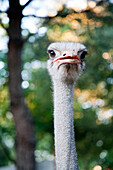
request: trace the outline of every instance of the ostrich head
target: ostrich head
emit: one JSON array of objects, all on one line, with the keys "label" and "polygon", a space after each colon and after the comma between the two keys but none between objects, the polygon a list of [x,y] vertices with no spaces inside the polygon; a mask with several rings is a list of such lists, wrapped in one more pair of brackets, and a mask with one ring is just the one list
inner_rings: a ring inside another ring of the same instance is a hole
[{"label": "ostrich head", "polygon": [[58,42],[50,44],[47,51],[49,55],[49,59],[47,63],[48,71],[49,69],[49,73],[51,76],[54,83],[54,80],[62,81],[64,82],[71,83],[75,82],[75,81],[79,76],[84,69],[85,65],[85,61],[84,60],[87,53],[86,48],[85,46],[79,43],[65,42]]}]

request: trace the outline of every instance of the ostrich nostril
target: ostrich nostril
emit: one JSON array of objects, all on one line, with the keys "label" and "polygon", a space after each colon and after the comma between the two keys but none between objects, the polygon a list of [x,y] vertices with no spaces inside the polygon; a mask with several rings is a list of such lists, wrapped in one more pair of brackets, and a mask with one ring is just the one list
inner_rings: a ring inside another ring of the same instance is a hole
[{"label": "ostrich nostril", "polygon": [[66,53],[64,53],[63,56],[66,56]]}]

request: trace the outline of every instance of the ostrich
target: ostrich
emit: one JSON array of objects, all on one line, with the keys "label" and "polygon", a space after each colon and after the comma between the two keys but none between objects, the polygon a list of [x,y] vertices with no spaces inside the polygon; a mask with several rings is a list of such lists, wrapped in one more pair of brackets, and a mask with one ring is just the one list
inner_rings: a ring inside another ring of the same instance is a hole
[{"label": "ostrich", "polygon": [[84,45],[78,43],[66,42],[57,42],[49,45],[47,51],[50,57],[47,63],[47,67],[53,83],[54,97],[54,123],[55,145],[56,167],[57,170],[78,170],[78,166],[76,149],[75,144],[74,130],[73,119],[73,93],[74,85],[78,77],[79,77],[85,66],[84,58],[87,53],[86,48]]}]

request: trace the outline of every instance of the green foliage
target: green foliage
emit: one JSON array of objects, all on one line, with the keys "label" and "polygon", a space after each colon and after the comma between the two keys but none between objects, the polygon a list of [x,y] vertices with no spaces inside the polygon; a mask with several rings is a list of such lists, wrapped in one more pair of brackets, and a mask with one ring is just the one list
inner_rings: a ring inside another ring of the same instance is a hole
[{"label": "green foliage", "polygon": [[50,42],[49,41],[47,37],[47,35],[43,36],[45,37],[40,37],[36,38],[38,37],[34,35],[33,40],[34,38],[34,42],[28,43],[25,44],[23,52],[24,62],[28,62],[28,61],[30,62],[35,59],[42,61],[45,61],[47,58],[46,51],[48,50],[46,50]]}]

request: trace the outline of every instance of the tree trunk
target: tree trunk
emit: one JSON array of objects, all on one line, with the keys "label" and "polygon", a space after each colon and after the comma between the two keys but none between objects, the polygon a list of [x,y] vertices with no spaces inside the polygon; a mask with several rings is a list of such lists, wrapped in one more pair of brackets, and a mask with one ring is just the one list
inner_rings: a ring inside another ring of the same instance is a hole
[{"label": "tree trunk", "polygon": [[8,56],[8,61],[9,81],[9,85],[10,101],[11,101],[10,105],[14,120],[16,129],[16,161],[17,165],[16,165],[18,170],[35,170],[35,159],[34,155],[35,145],[35,140],[33,124],[32,118],[30,114],[24,101],[24,97],[22,88],[21,87],[21,81],[22,83],[21,74],[21,67],[22,59],[21,61],[22,47],[23,45],[21,35],[21,26],[22,12],[21,7],[19,4],[19,0],[9,0],[9,4],[10,6],[8,10],[9,22],[9,29],[8,27],[9,38],[8,49],[9,47]]}]

